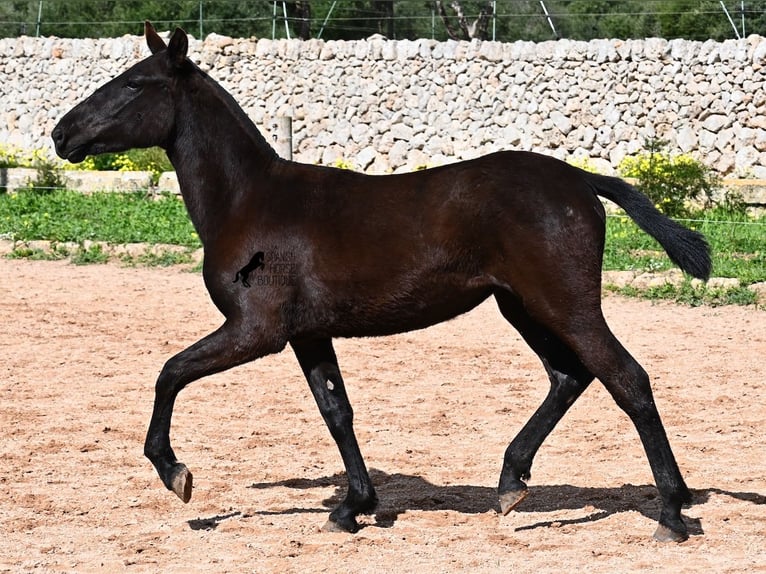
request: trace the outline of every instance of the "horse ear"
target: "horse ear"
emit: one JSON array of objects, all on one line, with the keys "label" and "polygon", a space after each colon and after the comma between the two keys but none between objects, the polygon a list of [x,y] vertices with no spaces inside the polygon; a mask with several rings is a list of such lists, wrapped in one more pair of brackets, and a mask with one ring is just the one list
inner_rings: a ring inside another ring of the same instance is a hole
[{"label": "horse ear", "polygon": [[158,34],[153,26],[149,21],[145,21],[145,36],[147,44],[152,54],[154,54],[167,48],[166,44]]},{"label": "horse ear", "polygon": [[176,28],[168,44],[168,54],[173,64],[178,67],[181,67],[186,58],[188,50],[188,39],[186,33],[180,28]]}]

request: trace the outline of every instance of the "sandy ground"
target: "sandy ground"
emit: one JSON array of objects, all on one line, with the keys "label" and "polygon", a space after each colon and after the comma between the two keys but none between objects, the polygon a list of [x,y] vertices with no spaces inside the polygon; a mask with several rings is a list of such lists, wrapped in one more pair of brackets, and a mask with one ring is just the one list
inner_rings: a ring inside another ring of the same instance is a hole
[{"label": "sandy ground", "polygon": [[509,516],[497,515],[495,487],[505,447],[543,398],[548,387],[541,365],[490,302],[461,318],[424,331],[381,339],[337,341],[336,347],[356,413],[356,429],[382,503],[357,535],[319,531],[345,486],[340,459],[290,351],[190,385],[178,398],[172,435],[176,452],[195,474],[194,496],[187,506],[164,488],[141,452],[156,378],[164,360],[219,325],[220,317],[208,299],[199,276],[179,269],[127,269],[114,265],[77,267],[64,262],[0,261],[0,572],[512,572],[692,572],[766,572],[766,312],[747,307],[695,308],[608,297],[603,306],[614,331],[649,372],[670,439],[695,501],[684,513],[692,537],[680,546],[652,541],[659,507],[650,471],[634,429],[598,383],[592,385],[543,446],[534,464],[529,497]]}]

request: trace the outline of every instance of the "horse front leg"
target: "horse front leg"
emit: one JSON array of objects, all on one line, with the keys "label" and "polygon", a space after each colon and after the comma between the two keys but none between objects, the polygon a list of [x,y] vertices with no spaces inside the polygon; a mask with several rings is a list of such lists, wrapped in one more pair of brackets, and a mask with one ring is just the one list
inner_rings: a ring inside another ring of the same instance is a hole
[{"label": "horse front leg", "polygon": [[153,464],[165,486],[172,491],[185,503],[189,502],[192,492],[192,474],[184,464],[178,461],[171,447],[169,434],[174,403],[179,392],[188,384],[203,377],[214,374],[274,352],[278,352],[285,344],[264,345],[261,339],[249,330],[242,329],[239,325],[227,321],[222,327],[173,357],[166,362],[156,382],[154,406],[145,442],[144,454]]},{"label": "horse front leg", "polygon": [[343,502],[332,511],[324,530],[355,532],[360,528],[355,517],[360,514],[373,512],[377,504],[377,497],[359,448],[353,429],[353,414],[330,339],[310,341],[290,341],[292,346],[325,422],[339,449],[348,476],[348,492]]}]

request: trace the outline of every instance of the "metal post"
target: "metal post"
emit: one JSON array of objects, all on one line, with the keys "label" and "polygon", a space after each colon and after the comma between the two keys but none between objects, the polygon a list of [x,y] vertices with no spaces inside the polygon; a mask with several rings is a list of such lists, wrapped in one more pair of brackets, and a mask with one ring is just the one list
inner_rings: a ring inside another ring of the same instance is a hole
[{"label": "metal post", "polygon": [[203,40],[203,4],[202,0],[200,0],[199,5],[199,40]]},{"label": "metal post", "polygon": [[746,37],[745,22],[745,13],[744,0],[741,0],[741,11],[742,33],[742,37],[744,38]]},{"label": "metal post", "polygon": [[724,3],[723,0],[720,0],[719,2],[736,35],[737,39],[741,39],[740,33],[735,24],[729,13],[729,12]]},{"label": "metal post", "polygon": [[543,10],[550,27],[551,28],[555,38],[558,39],[559,37],[551,17],[543,1],[544,0],[540,0],[540,4]]},{"label": "metal post", "polygon": [[317,39],[321,39],[325,26],[327,23],[332,13],[336,6],[337,2],[337,0],[333,0],[333,2],[323,22],[317,35]]},{"label": "metal post", "polygon": [[290,39],[290,35],[289,26],[286,7],[286,1],[283,1],[282,4],[283,8],[283,12],[286,38],[289,40]]},{"label": "metal post", "polygon": [[275,38],[276,28],[277,2],[278,1],[274,0],[273,4],[272,25],[272,40],[276,39]]},{"label": "metal post", "polygon": [[43,5],[43,0],[39,1],[38,9],[38,13],[36,27],[36,36],[38,37],[40,36],[41,22],[42,9]]},{"label": "metal post", "polygon": [[274,143],[274,148],[278,155],[284,159],[292,160],[292,118],[289,116],[280,116],[273,119],[270,126]]},{"label": "metal post", "polygon": [[492,41],[496,41],[496,34],[497,12],[497,0],[492,0],[492,8],[493,12],[492,19]]}]

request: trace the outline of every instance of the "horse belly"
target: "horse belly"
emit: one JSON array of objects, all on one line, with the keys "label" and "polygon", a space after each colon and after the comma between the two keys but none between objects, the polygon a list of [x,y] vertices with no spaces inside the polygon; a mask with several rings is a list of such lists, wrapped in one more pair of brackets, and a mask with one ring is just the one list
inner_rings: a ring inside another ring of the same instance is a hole
[{"label": "horse belly", "polygon": [[386,289],[379,286],[367,286],[357,285],[342,297],[333,297],[333,304],[327,306],[326,312],[317,314],[325,320],[324,326],[316,325],[320,330],[325,329],[330,337],[350,337],[381,336],[421,329],[451,319],[472,309],[491,295],[492,289],[488,282],[477,280],[448,281],[443,276],[441,281],[432,279],[404,289]]}]

